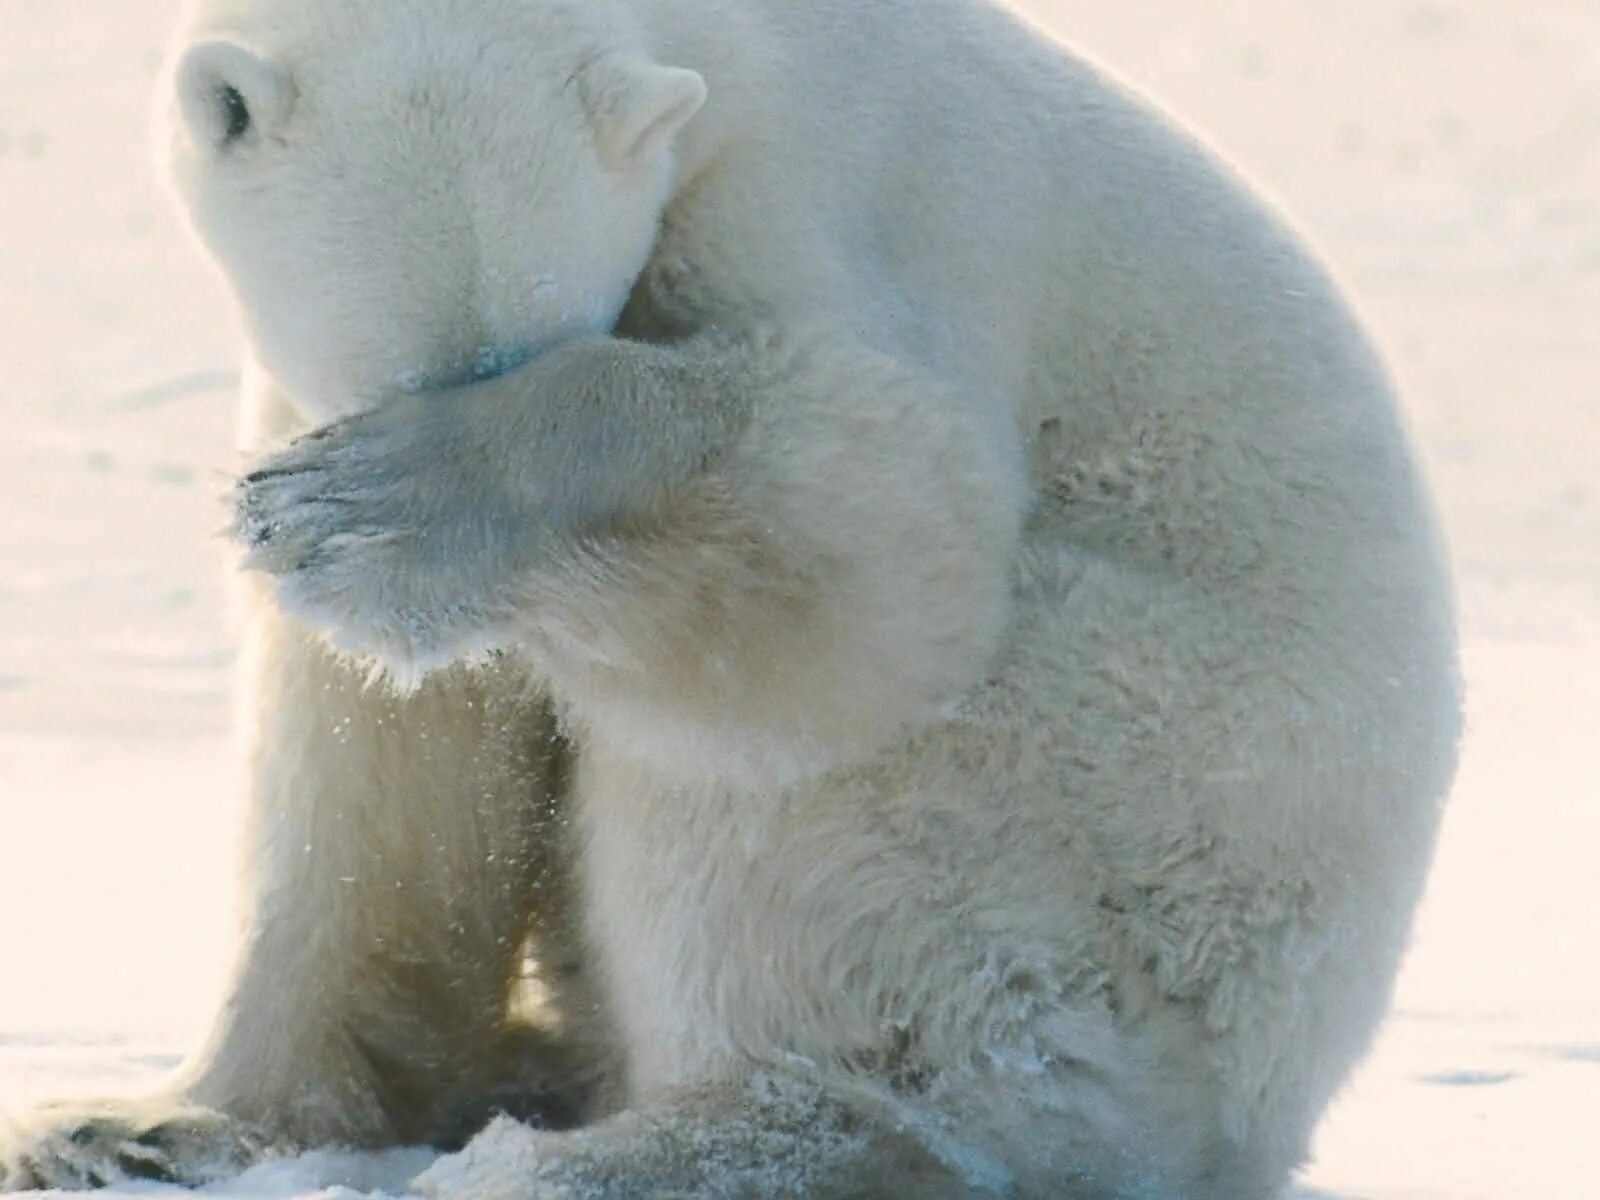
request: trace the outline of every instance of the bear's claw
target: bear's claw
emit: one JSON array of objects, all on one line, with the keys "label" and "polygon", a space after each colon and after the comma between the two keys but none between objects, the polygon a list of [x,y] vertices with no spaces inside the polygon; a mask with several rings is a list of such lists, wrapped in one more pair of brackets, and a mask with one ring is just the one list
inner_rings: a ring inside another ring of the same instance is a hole
[{"label": "bear's claw", "polygon": [[514,507],[512,489],[496,475],[483,448],[472,443],[462,414],[447,406],[402,397],[304,436],[255,465],[235,486],[231,535],[245,550],[243,566],[272,578],[280,607],[317,630],[338,651],[371,661],[395,680],[416,682],[421,672],[492,649],[487,616],[526,560],[535,517]]},{"label": "bear's claw", "polygon": [[147,1181],[199,1186],[232,1176],[265,1151],[265,1140],[221,1113],[188,1107],[148,1114],[133,1106],[120,1113],[110,1104],[87,1109],[48,1106],[34,1113],[25,1124],[9,1131],[0,1147],[0,1191],[101,1188],[129,1181]]}]

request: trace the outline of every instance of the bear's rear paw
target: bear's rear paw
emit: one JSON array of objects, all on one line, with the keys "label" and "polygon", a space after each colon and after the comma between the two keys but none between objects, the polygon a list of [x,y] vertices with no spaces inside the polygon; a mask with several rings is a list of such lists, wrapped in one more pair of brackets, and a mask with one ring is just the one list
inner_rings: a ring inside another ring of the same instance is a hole
[{"label": "bear's rear paw", "polygon": [[236,1174],[265,1151],[267,1139],[230,1118],[212,1110],[169,1103],[108,1102],[96,1104],[53,1104],[40,1107],[12,1126],[0,1129],[0,1193],[31,1190],[99,1188],[133,1180],[152,1180],[198,1187]]}]

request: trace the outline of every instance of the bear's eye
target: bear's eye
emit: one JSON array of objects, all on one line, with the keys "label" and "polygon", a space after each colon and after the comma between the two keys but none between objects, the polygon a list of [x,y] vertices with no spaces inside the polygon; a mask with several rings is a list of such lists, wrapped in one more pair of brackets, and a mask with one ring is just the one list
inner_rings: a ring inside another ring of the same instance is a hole
[{"label": "bear's eye", "polygon": [[216,90],[216,101],[222,117],[223,136],[222,145],[226,147],[238,141],[250,130],[252,122],[250,111],[242,94],[231,85],[223,84]]}]

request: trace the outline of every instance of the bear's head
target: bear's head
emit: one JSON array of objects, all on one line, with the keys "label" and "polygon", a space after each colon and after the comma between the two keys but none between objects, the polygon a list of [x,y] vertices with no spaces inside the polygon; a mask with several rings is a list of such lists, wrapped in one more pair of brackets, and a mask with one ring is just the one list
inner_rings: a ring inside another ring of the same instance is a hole
[{"label": "bear's head", "polygon": [[197,0],[179,41],[172,66],[169,147],[172,179],[196,231],[232,285],[257,359],[310,418],[323,419],[370,405],[387,394],[445,386],[501,373],[560,337],[612,326],[649,255],[672,184],[674,141],[705,100],[701,76],[654,61],[618,11],[590,0]]}]

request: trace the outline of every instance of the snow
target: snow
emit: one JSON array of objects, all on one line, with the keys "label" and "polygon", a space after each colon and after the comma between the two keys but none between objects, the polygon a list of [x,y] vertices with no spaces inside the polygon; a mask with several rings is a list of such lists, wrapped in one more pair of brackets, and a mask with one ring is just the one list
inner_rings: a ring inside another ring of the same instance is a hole
[{"label": "snow", "polygon": [[[1028,9],[1158,96],[1271,189],[1340,267],[1396,368],[1441,504],[1459,575],[1471,723],[1437,868],[1385,1036],[1323,1128],[1303,1200],[1573,1200],[1600,1195],[1589,1160],[1600,1109],[1600,615],[1600,6],[1577,0],[1034,0]],[[221,289],[187,246],[150,171],[144,101],[178,0],[130,0],[94,5],[7,0],[0,49],[0,402],[10,433],[0,444],[0,1111],[49,1096],[139,1091],[204,1028],[229,931],[229,663],[234,643],[217,556],[220,484],[238,466],[230,438],[235,335]],[[213,1193],[233,1197],[348,1196],[402,1187],[426,1156],[319,1156],[263,1167]]]}]

